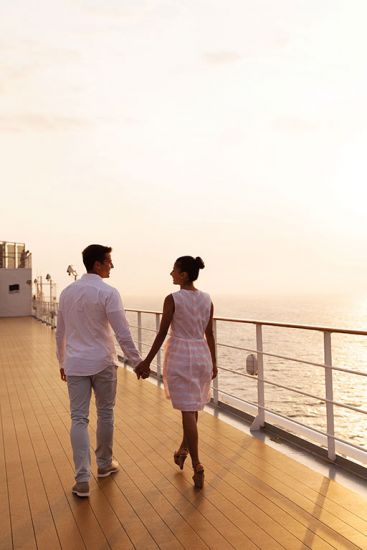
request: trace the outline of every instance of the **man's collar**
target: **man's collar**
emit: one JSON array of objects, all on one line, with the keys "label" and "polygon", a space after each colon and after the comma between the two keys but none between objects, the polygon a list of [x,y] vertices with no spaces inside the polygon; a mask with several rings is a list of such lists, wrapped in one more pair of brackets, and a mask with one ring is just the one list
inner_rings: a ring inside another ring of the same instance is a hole
[{"label": "man's collar", "polygon": [[82,275],[82,278],[86,277],[87,278],[93,278],[102,279],[98,274],[90,273],[86,273]]}]

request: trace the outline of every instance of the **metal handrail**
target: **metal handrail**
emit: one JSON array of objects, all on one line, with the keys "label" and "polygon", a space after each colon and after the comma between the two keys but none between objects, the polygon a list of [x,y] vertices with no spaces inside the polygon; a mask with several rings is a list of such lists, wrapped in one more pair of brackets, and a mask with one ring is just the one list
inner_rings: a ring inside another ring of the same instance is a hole
[{"label": "metal handrail", "polygon": [[[328,326],[308,325],[276,322],[263,320],[252,320],[240,318],[234,318],[214,316],[213,319],[217,321],[233,322],[245,324],[259,324],[263,326],[272,326],[282,328],[287,328],[302,329],[306,330],[326,332],[346,334],[367,336],[367,331],[362,331],[351,329],[334,328]],[[163,311],[151,310],[145,310],[129,308],[125,308],[125,311],[132,312],[137,312],[149,314],[157,314],[161,315]]]},{"label": "metal handrail", "polygon": [[39,300],[35,299],[37,300],[33,300],[32,306],[33,312],[33,316],[37,319],[48,325],[53,329],[56,329],[57,323],[58,301],[51,302],[43,300]]},{"label": "metal handrail", "polygon": [[[229,321],[234,322],[256,324],[289,328],[323,331],[356,335],[360,335],[367,336],[367,332],[363,331],[348,331],[345,329],[339,329],[327,327],[317,327],[313,328],[312,325],[298,325],[267,322],[220,317],[214,317],[213,319],[217,321]],[[217,346],[260,354],[264,356],[286,360],[318,367],[325,368],[325,364],[299,359],[292,357],[280,355],[249,348],[227,344],[217,342]],[[330,366],[331,369],[337,371],[344,372],[357,375],[367,377],[367,373],[362,372],[351,369],[340,367]],[[161,315],[163,312],[144,310],[139,310],[141,313],[150,314]],[[142,331],[157,333],[157,330],[145,327],[141,327]],[[125,308],[125,311],[132,312],[137,312],[138,310],[128,308]],[[130,328],[139,328],[138,325],[129,324]]]},{"label": "metal handrail", "polygon": [[[261,354],[262,356],[266,356],[276,358],[292,361],[298,363],[305,364],[318,367],[325,368],[325,364],[294,358],[288,356],[284,356],[249,348],[247,348],[225,344],[217,343],[218,347],[224,347],[241,351],[247,351],[253,353]],[[332,370],[339,371],[362,376],[367,377],[367,373],[362,372],[347,368],[330,366],[329,368]],[[153,330],[151,329],[144,329],[147,330]]]},{"label": "metal handrail", "polygon": [[[360,408],[333,400],[329,400],[316,395],[305,392],[292,388],[288,386],[282,385],[267,379],[262,379],[262,382],[269,385],[290,391],[294,393],[315,399],[324,403],[331,403],[340,407],[343,407],[351,410],[357,412],[367,415],[367,409],[360,409]],[[241,372],[235,371],[231,369],[227,369],[220,366],[219,369],[226,372],[251,379],[253,379],[253,375],[251,375]],[[149,346],[149,344],[143,344],[144,345]]]},{"label": "metal handrail", "polygon": [[362,331],[351,329],[352,330],[339,328],[313,325],[309,325],[286,323],[282,323],[270,321],[247,320],[247,319],[220,317],[215,317],[216,320],[224,321],[229,322],[234,322],[248,324],[260,324],[263,326],[272,326],[282,328],[286,328],[307,330],[325,332],[337,333],[346,334],[367,336],[367,331]]}]

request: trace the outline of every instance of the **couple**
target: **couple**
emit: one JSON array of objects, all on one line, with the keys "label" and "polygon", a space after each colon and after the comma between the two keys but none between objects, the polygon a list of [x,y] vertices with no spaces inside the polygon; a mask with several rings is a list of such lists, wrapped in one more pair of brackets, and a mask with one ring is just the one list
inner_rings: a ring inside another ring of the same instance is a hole
[{"label": "couple", "polygon": [[186,457],[190,454],[194,473],[193,478],[195,487],[202,488],[204,480],[204,469],[198,457],[198,434],[197,427],[198,413],[209,400],[211,379],[217,375],[214,339],[212,327],[213,307],[209,295],[196,289],[193,284],[204,264],[200,258],[184,256],[177,259],[171,273],[173,283],[180,286],[180,290],[166,297],[159,331],[146,358],[142,360],[132,339],[119,293],[116,289],[106,284],[103,279],[108,278],[113,267],[110,247],[92,244],[83,251],[83,260],[87,273],[66,288],[60,295],[56,340],[61,379],[67,382],[71,415],[71,441],[76,474],[72,492],[80,497],[89,497],[90,459],[90,447],[88,431],[89,407],[93,388],[97,410],[96,453],[97,477],[106,477],[118,471],[119,465],[112,454],[114,421],[113,413],[117,382],[116,356],[111,327],[121,348],[133,366],[138,378],[148,378],[150,371],[150,365],[165,339],[170,326],[172,331],[166,349],[163,372],[165,390],[174,407],[182,412],[183,439],[179,448],[174,454],[174,461],[182,470]]}]

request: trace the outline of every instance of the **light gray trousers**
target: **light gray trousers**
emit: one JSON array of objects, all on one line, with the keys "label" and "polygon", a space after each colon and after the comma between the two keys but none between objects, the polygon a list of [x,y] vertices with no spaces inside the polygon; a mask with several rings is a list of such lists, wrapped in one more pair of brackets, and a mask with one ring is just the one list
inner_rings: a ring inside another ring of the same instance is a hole
[{"label": "light gray trousers", "polygon": [[89,481],[91,461],[88,427],[89,421],[89,411],[92,389],[94,390],[97,414],[96,448],[95,452],[98,468],[105,468],[111,464],[112,456],[114,421],[114,410],[117,382],[117,369],[116,365],[112,365],[97,374],[92,376],[67,376],[67,381],[70,403],[70,408],[72,424],[70,433],[75,467],[75,479],[79,482]]}]

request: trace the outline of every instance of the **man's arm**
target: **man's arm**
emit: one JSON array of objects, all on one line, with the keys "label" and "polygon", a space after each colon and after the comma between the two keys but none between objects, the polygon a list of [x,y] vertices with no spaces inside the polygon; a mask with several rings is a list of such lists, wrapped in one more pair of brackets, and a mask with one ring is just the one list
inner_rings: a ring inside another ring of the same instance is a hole
[{"label": "man's arm", "polygon": [[141,357],[135,345],[131,335],[126,317],[123,309],[117,311],[107,312],[107,317],[110,324],[116,336],[118,342],[122,350],[134,367],[141,362]]},{"label": "man's arm", "polygon": [[66,381],[66,377],[63,366],[65,345],[65,324],[62,312],[59,308],[57,317],[56,340],[56,352],[57,358],[59,362],[60,372],[60,376],[63,381]]}]

